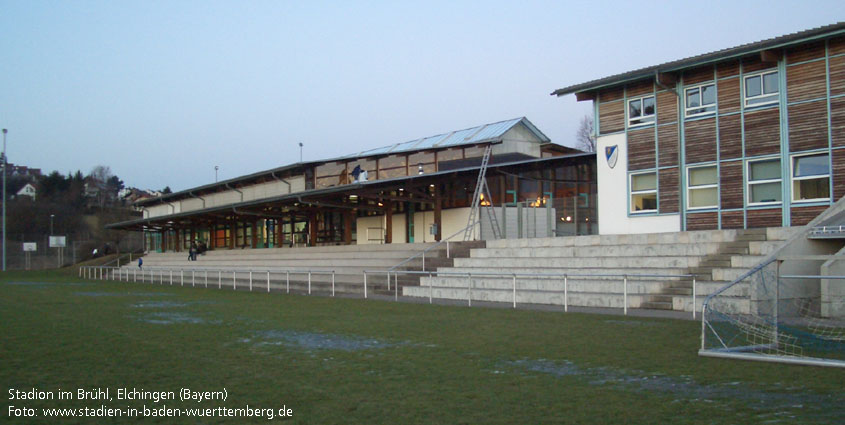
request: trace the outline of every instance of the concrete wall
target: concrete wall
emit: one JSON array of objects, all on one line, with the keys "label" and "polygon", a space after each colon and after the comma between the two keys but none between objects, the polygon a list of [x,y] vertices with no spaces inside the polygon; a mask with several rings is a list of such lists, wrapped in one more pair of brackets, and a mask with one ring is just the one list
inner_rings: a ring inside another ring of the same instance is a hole
[{"label": "concrete wall", "polygon": [[[827,318],[836,318],[840,319],[845,318],[845,280],[839,279],[822,279],[820,291],[821,299],[821,316]],[[826,261],[821,267],[821,276],[845,276],[845,246],[835,255],[839,258],[832,258]]]},{"label": "concrete wall", "polygon": [[143,210],[144,218],[152,218],[181,212],[185,212],[233,204],[239,202],[267,198],[305,190],[305,180],[303,175],[285,179],[291,185],[278,181],[274,181],[247,186],[239,189],[242,193],[232,190],[217,193],[194,198],[193,197],[166,204],[148,207]]},{"label": "concrete wall", "polygon": [[493,146],[493,155],[508,153],[520,153],[534,157],[541,157],[540,142],[532,132],[522,125],[517,125],[506,132],[503,136],[503,142]]},{"label": "concrete wall", "polygon": [[[597,163],[599,234],[621,234],[675,232],[680,231],[680,219],[678,214],[666,215],[628,216],[628,192],[627,141],[623,133],[598,137],[597,142]],[[605,153],[605,148],[614,145],[618,146],[618,159],[614,168],[610,168]]]},{"label": "concrete wall", "polygon": [[[442,226],[442,238],[446,238],[466,227],[469,212],[470,208],[456,208],[442,211],[441,216]],[[434,221],[434,212],[432,211],[414,213],[414,243],[435,242],[435,236],[429,233],[429,227]],[[367,241],[367,229],[371,227],[384,229],[386,225],[384,215],[378,216],[362,217],[357,219],[357,244],[382,243],[381,241]],[[407,243],[405,214],[393,214],[393,243]],[[450,240],[463,240],[462,236],[458,235]]]}]

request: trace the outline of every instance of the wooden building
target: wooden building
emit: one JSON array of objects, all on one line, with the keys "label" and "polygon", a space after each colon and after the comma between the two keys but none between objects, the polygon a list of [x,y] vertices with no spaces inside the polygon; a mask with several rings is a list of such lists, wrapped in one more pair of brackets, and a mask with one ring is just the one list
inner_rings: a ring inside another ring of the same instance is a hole
[{"label": "wooden building", "polygon": [[617,234],[668,231],[804,225],[845,194],[845,23],[839,23],[620,74],[556,90],[552,96],[575,95],[579,101],[593,101],[598,155],[597,164],[600,234]]},{"label": "wooden building", "polygon": [[488,146],[492,149],[487,175],[492,199],[481,203],[503,206],[522,204],[530,208],[549,208],[555,215],[551,229],[569,234],[597,233],[595,155],[554,144],[528,120],[523,117],[414,140],[331,159],[297,163],[136,202],[135,206],[143,211],[143,219],[109,224],[107,228],[145,231],[147,250],[186,251],[193,241],[214,249],[259,248],[347,244],[437,242],[466,227],[482,157]]}]

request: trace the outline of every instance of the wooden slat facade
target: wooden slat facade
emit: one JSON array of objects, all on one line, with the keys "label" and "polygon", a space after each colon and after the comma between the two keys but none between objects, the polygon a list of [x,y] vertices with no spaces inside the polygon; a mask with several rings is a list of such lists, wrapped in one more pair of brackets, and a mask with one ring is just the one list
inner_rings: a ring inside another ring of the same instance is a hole
[{"label": "wooden slat facade", "polygon": [[628,166],[629,170],[640,170],[644,169],[655,168],[655,139],[654,128],[650,126],[645,128],[628,131]]},{"label": "wooden slat facade", "polygon": [[814,59],[824,58],[825,54],[825,41],[814,41],[816,42],[805,43],[786,49],[785,57],[787,64],[791,64],[799,62],[802,62]]},{"label": "wooden slat facade", "polygon": [[658,129],[659,167],[671,166],[675,166],[679,165],[679,143],[678,126],[676,125],[659,126]]},{"label": "wooden slat facade", "polygon": [[718,213],[714,211],[715,212],[705,212],[689,213],[686,217],[686,229],[691,231],[696,230],[709,230],[718,228]]},{"label": "wooden slat facade", "polygon": [[657,120],[658,124],[665,124],[674,122],[678,120],[678,97],[673,93],[668,91],[658,92],[656,99],[657,103]]},{"label": "wooden slat facade", "polygon": [[793,205],[790,212],[791,219],[790,226],[802,226],[808,224],[813,219],[827,209],[828,205],[818,206],[795,206]]},{"label": "wooden slat facade", "polygon": [[659,213],[675,213],[679,212],[679,173],[678,168],[660,169],[658,173],[659,183]]},{"label": "wooden slat facade", "polygon": [[744,129],[745,133],[745,156],[750,157],[765,155],[776,154],[780,152],[780,128],[779,107],[765,109],[746,112],[745,117]]},{"label": "wooden slat facade", "polygon": [[743,211],[722,211],[721,214],[721,229],[740,229],[744,228],[744,215]]},{"label": "wooden slat facade", "polygon": [[742,161],[736,161],[734,162],[725,162],[720,165],[720,188],[721,208],[728,209],[742,208],[744,203],[743,200],[743,165]]},{"label": "wooden slat facade", "polygon": [[720,159],[733,159],[742,157],[742,136],[741,115],[729,115],[720,117],[719,128],[719,137]]},{"label": "wooden slat facade", "polygon": [[782,225],[782,211],[780,207],[776,208],[768,209],[756,209],[747,211],[747,228],[772,227],[778,227]]},{"label": "wooden slat facade", "polygon": [[735,60],[731,60],[726,62],[720,63],[716,65],[717,73],[717,78],[725,78],[739,75],[739,61]]},{"label": "wooden slat facade", "polygon": [[651,94],[655,91],[653,81],[649,80],[629,84],[626,88],[626,94],[628,98],[631,98]]},{"label": "wooden slat facade", "polygon": [[712,81],[714,78],[714,68],[712,65],[708,65],[690,70],[684,71],[683,76],[683,80],[685,85],[693,85],[705,82]]},{"label": "wooden slat facade", "polygon": [[687,164],[714,161],[717,159],[717,143],[715,118],[707,118],[693,121],[689,121],[685,122],[685,152],[686,156],[685,160]]},{"label": "wooden slat facade", "polygon": [[789,116],[789,147],[791,152],[797,152],[828,147],[827,104],[825,100],[821,100],[812,102],[788,106]]},{"label": "wooden slat facade", "polygon": [[717,83],[717,104],[720,114],[740,112],[741,99],[740,92],[740,78],[733,78],[735,79],[722,80]]},{"label": "wooden slat facade", "polygon": [[829,59],[830,89],[831,96],[835,96],[845,94],[845,56],[841,56],[837,57],[833,57]]},{"label": "wooden slat facade", "polygon": [[793,66],[787,67],[787,102],[797,102],[824,98],[826,90],[825,65],[825,60],[817,60],[817,61],[805,63]]},{"label": "wooden slat facade", "polygon": [[624,102],[620,100],[612,102],[599,104],[599,126],[600,134],[608,134],[623,131],[625,127],[624,121],[625,117]]},{"label": "wooden slat facade", "polygon": [[838,200],[845,196],[845,149],[833,150],[832,160],[833,186],[834,200]]}]

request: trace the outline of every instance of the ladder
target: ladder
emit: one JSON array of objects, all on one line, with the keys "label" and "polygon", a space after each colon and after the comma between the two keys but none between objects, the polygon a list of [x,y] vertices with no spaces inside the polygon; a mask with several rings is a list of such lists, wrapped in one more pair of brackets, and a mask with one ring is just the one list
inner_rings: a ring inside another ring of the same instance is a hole
[{"label": "ladder", "polygon": [[[486,179],[486,173],[492,150],[492,145],[488,145],[484,153],[472,200],[472,205],[464,235],[464,241],[472,240],[475,229],[480,220],[480,207],[485,211],[490,222],[494,239],[500,239],[500,230],[496,216],[492,204],[492,199]],[[488,204],[485,209],[481,203],[481,199],[482,193]]]}]

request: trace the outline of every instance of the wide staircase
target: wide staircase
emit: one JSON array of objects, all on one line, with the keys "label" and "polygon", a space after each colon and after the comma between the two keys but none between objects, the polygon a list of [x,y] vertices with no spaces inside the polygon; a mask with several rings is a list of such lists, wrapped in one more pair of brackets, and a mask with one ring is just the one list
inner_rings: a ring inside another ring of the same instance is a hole
[{"label": "wide staircase", "polygon": [[[564,301],[564,277],[566,273],[566,304],[573,306],[622,308],[625,297],[624,283],[627,275],[627,308],[693,311],[693,279],[689,277],[666,277],[695,274],[695,308],[699,311],[704,297],[740,276],[780,246],[800,228],[768,228],[744,230],[696,231],[631,235],[605,235],[528,239],[511,239],[488,241],[485,248],[472,249],[468,258],[456,258],[452,266],[442,266],[437,269],[442,275],[422,278],[419,286],[403,287],[403,294],[407,296],[502,302],[532,303],[562,305]],[[748,286],[731,288],[732,306],[738,311],[747,311],[749,301]],[[532,277],[519,275],[557,275],[546,277]]]},{"label": "wide staircase", "polygon": [[[121,267],[122,279],[170,284],[171,280],[181,285],[234,287],[238,289],[249,288],[251,279],[253,288],[266,290],[269,272],[271,290],[278,291],[306,292],[308,288],[309,270],[311,292],[328,293],[332,288],[332,279],[337,293],[363,294],[364,270],[385,270],[432,247],[425,255],[425,270],[452,266],[455,257],[467,257],[471,249],[485,246],[482,242],[450,242],[447,257],[447,247],[445,243],[432,248],[433,243],[403,244],[380,244],[257,249],[212,250],[197,256],[197,261],[189,261],[187,252],[149,253],[143,257],[143,269],[145,274],[139,272],[136,262]],[[367,275],[368,292],[373,293],[388,293],[386,274],[378,273]],[[391,286],[396,284],[397,277],[400,286],[419,286],[420,275],[400,273],[391,277]],[[420,255],[400,267],[396,271],[422,271],[424,259]]]}]

